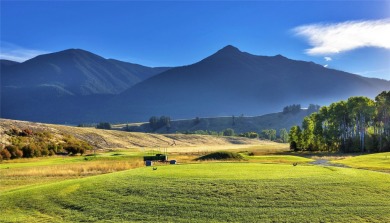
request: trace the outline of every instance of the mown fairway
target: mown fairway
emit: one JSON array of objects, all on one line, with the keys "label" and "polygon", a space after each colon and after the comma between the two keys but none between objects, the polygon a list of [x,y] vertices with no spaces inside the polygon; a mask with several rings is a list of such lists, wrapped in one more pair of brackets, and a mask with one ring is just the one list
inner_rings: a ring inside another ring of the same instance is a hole
[{"label": "mown fairway", "polygon": [[390,173],[390,152],[386,152],[388,153],[380,153],[365,155],[357,156],[344,159],[335,161],[332,162],[339,163],[352,167],[357,168],[358,168],[374,170],[379,171],[386,172]]},{"label": "mown fairway", "polygon": [[194,164],[158,166],[156,171],[149,166],[105,175],[95,176],[4,192],[0,194],[1,222],[118,222],[122,221],[167,222],[285,222],[390,222],[390,174],[348,168],[326,167],[283,164],[236,163],[201,163]]}]

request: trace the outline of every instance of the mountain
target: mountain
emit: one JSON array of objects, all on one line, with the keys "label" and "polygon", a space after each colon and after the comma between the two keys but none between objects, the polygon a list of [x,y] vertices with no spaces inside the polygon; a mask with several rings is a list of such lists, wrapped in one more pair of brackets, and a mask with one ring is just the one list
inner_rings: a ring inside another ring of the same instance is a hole
[{"label": "mountain", "polygon": [[176,119],[185,118],[240,115],[244,114],[250,116],[281,111],[284,106],[295,103],[306,105],[310,103],[327,104],[353,96],[367,96],[373,98],[381,91],[390,89],[390,82],[385,80],[367,78],[353,74],[323,67],[312,62],[300,61],[289,59],[281,55],[273,56],[258,56],[243,52],[232,46],[227,46],[214,54],[192,65],[173,68],[137,84],[131,88],[121,93],[117,98],[115,103],[122,102],[123,108],[111,111],[123,120],[146,120],[153,115],[167,115]]},{"label": "mountain", "polygon": [[73,49],[39,56],[25,62],[1,68],[1,117],[5,118],[56,123],[73,123],[109,121],[114,122],[135,122],[146,121],[152,116],[168,115],[173,119],[192,119],[196,117],[241,116],[254,116],[281,111],[284,106],[294,104],[301,104],[305,106],[311,103],[324,105],[353,96],[367,96],[373,98],[381,91],[390,89],[390,81],[364,77],[349,73],[327,68],[311,62],[292,60],[281,55],[271,56],[258,56],[243,52],[233,46],[227,46],[212,55],[196,63],[186,66],[171,68],[152,68],[101,57],[83,50]]},{"label": "mountain", "polygon": [[136,64],[128,63],[112,59],[107,59],[84,50],[78,49],[69,49],[62,51],[38,56],[22,63],[2,60],[1,65],[1,106],[0,117],[34,121],[41,121],[59,123],[70,122],[95,121],[94,117],[99,115],[99,111],[104,103],[109,100],[113,95],[118,94],[138,83],[170,68],[162,67],[152,68]]},{"label": "mountain", "polygon": [[15,88],[51,88],[60,91],[64,94],[73,95],[117,94],[146,79],[156,74],[169,69],[167,68],[152,68],[105,58],[81,49],[70,49],[62,51],[38,56],[19,64],[9,67],[1,74],[2,82],[2,87]]},{"label": "mountain", "polygon": [[9,60],[1,59],[0,60],[0,67],[3,68],[7,68],[14,65],[19,64],[19,62]]}]

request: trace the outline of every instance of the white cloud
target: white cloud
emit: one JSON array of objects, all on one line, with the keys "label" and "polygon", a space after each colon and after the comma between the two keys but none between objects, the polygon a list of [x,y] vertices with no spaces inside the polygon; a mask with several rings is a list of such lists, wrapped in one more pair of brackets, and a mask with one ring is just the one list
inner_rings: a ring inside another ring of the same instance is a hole
[{"label": "white cloud", "polygon": [[46,51],[31,49],[27,49],[8,42],[1,42],[0,45],[0,59],[13,60],[11,61],[23,62],[34,57],[39,55],[49,53]]},{"label": "white cloud", "polygon": [[340,23],[326,24],[317,24],[305,25],[294,28],[293,30],[296,35],[306,37],[312,48],[306,50],[306,53],[310,55],[316,55],[333,54],[364,47],[374,47],[390,49],[390,19],[384,19],[380,20],[354,21],[348,21]]},{"label": "white cloud", "polygon": [[332,61],[332,58],[330,57],[324,57],[325,61]]},{"label": "white cloud", "polygon": [[328,66],[328,64],[324,65],[323,67],[327,68]]}]

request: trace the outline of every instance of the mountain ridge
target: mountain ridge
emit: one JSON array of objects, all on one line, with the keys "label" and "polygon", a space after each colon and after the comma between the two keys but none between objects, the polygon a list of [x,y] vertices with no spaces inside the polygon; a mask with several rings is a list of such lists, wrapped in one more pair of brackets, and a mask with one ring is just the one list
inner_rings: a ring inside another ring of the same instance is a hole
[{"label": "mountain ridge", "polygon": [[[343,100],[351,96],[367,96],[373,98],[381,91],[390,89],[390,81],[368,78],[342,71],[326,68],[316,63],[290,59],[281,55],[269,56],[260,56],[241,51],[236,47],[229,45],[193,64],[173,68],[165,67],[153,68],[102,57],[81,49],[70,49],[50,54],[42,55],[25,62],[2,69],[2,100],[1,117],[60,123],[69,122],[73,123],[106,121],[117,122],[129,122],[146,121],[152,116],[168,115],[175,119],[201,117],[227,116],[244,114],[246,116],[262,115],[279,111],[285,106],[291,104],[300,104],[307,105],[311,103],[326,105],[334,101]],[[74,70],[80,71],[79,76],[75,75]],[[139,82],[140,77],[145,78]]]}]

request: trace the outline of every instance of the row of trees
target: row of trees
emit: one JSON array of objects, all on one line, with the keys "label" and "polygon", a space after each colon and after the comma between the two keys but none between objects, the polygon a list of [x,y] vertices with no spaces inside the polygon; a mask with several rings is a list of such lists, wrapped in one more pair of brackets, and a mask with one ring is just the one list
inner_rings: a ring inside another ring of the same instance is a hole
[{"label": "row of trees", "polygon": [[149,120],[149,124],[150,128],[154,131],[160,128],[165,127],[169,130],[171,123],[171,118],[168,116],[163,116],[159,117],[155,116],[152,116]]},{"label": "row of trees", "polygon": [[374,101],[366,97],[352,97],[345,101],[333,103],[329,106],[321,107],[319,112],[311,114],[310,116],[305,117],[302,123],[302,128],[296,125],[290,129],[289,140],[291,149],[298,150],[318,150],[331,151],[354,152],[373,152],[390,151],[390,91],[384,91],[377,96]]},{"label": "row of trees", "polygon": [[207,130],[200,130],[190,131],[178,132],[176,133],[189,134],[207,135],[224,136],[236,136],[250,138],[256,138],[267,139],[272,141],[276,141],[286,143],[288,142],[288,131],[284,128],[279,130],[279,132],[278,132],[274,129],[267,129],[263,130],[259,133],[255,132],[247,132],[236,134],[234,130],[235,129],[229,128],[225,129],[220,132]]},{"label": "row of trees", "polygon": [[292,104],[294,105],[290,105],[283,108],[283,114],[294,113],[298,113],[301,109],[301,105],[299,104]]}]

